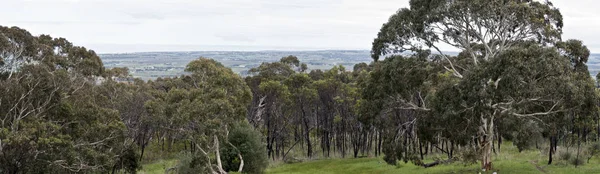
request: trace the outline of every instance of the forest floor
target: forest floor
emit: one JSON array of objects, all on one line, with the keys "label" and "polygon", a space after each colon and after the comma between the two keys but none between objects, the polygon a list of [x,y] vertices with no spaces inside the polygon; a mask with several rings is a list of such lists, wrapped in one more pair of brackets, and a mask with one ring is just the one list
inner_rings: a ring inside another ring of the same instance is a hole
[{"label": "forest floor", "polygon": [[[374,157],[368,158],[325,159],[306,161],[301,163],[289,164],[284,164],[280,162],[273,162],[265,173],[272,174],[360,174],[367,173],[384,174],[407,173],[442,174],[461,173],[488,173],[497,172],[498,174],[509,173],[529,174],[546,173],[552,174],[595,173],[600,173],[600,158],[592,158],[589,162],[577,167],[564,160],[561,160],[560,147],[552,165],[547,165],[548,156],[540,150],[530,150],[519,153],[517,149],[511,144],[505,143],[502,147],[501,152],[493,156],[493,171],[483,172],[479,169],[479,164],[466,165],[460,162],[449,164],[444,164],[429,168],[425,168],[408,163],[400,162],[395,166],[386,164],[383,159]],[[177,160],[159,160],[154,162],[143,165],[143,167],[139,172],[143,174],[163,174],[166,168],[177,166]],[[442,154],[428,156],[425,162],[431,162],[436,158],[444,158]],[[582,154],[582,160],[587,161],[587,157]],[[573,159],[576,154],[572,152]]]}]

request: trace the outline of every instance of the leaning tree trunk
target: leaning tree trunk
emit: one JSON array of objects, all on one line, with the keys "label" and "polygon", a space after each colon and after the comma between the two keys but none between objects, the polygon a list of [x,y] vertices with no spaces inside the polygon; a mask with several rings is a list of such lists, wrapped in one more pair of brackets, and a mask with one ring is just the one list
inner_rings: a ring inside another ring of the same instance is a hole
[{"label": "leaning tree trunk", "polygon": [[488,121],[488,118],[483,118],[483,115],[482,118],[482,124],[479,131],[481,142],[482,167],[485,171],[488,171],[492,169],[492,158],[491,160],[492,154],[492,145],[494,134],[494,121],[493,123],[494,117],[492,116]]}]

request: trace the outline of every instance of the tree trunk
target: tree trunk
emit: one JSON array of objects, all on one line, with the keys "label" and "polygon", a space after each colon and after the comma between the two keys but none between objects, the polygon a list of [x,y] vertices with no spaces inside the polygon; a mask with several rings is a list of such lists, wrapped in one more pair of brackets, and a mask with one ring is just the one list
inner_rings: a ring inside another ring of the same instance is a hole
[{"label": "tree trunk", "polygon": [[381,155],[381,150],[382,152],[381,148],[382,144],[382,139],[381,132],[380,130],[379,135],[377,149],[378,153],[377,151],[378,155]]},{"label": "tree trunk", "polygon": [[162,140],[162,144],[161,151],[165,151],[165,139],[166,138],[162,137],[159,139],[159,143],[161,139]]},{"label": "tree trunk", "polygon": [[219,173],[223,174],[227,174],[226,173],[222,167],[222,164],[220,154],[219,141],[216,135],[214,135],[216,157],[217,163],[217,168],[219,172]]},{"label": "tree trunk", "polygon": [[452,159],[454,154],[453,155],[454,149],[454,142],[451,141],[450,144],[450,152],[449,159]]},{"label": "tree trunk", "polygon": [[144,152],[145,148],[145,145],[142,145],[141,148],[140,161],[144,160],[143,159]]},{"label": "tree trunk", "polygon": [[481,147],[482,163],[481,162],[482,168],[486,171],[488,171],[492,169],[492,158],[491,160],[492,154],[492,145],[494,134],[494,116],[490,117],[492,118],[481,118],[483,126],[480,126]]},{"label": "tree trunk", "polygon": [[552,156],[554,152],[554,140],[553,136],[550,136],[550,143],[549,154],[548,165],[551,165],[553,160],[553,157]]},{"label": "tree trunk", "polygon": [[308,122],[305,118],[304,124],[305,134],[305,138],[307,145],[307,154],[308,158],[311,158],[312,156],[312,147],[310,139],[310,135],[308,126]]},{"label": "tree trunk", "polygon": [[172,150],[173,142],[174,140],[173,135],[170,135],[168,138],[168,149],[170,153]]},{"label": "tree trunk", "polygon": [[240,158],[240,163],[238,171],[238,173],[242,173],[244,165],[244,161],[241,155],[241,153],[238,153],[238,157]]},{"label": "tree trunk", "polygon": [[497,150],[498,148],[498,153],[502,152],[501,151],[502,137],[500,134],[500,132],[498,132],[497,135],[498,141],[498,145]]},{"label": "tree trunk", "polygon": [[[577,152],[575,166],[578,167],[579,165],[580,148],[581,144],[581,139],[579,135],[578,137],[578,143]],[[580,135],[580,133],[577,134]]]},{"label": "tree trunk", "polygon": [[419,146],[419,149],[421,160],[424,160],[423,147],[422,143],[421,142],[421,141],[418,142]]}]

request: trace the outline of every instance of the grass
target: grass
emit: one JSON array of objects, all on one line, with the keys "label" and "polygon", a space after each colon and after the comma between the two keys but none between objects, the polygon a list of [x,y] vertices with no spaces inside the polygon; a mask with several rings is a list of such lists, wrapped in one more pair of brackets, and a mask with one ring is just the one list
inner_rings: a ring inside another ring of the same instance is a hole
[{"label": "grass", "polygon": [[177,164],[177,160],[173,159],[171,160],[160,160],[150,163],[143,165],[142,169],[138,171],[138,173],[143,174],[164,174],[166,169],[168,168],[175,167]]},{"label": "grass", "polygon": [[[355,159],[348,158],[344,159],[330,159],[316,160],[292,164],[284,164],[280,162],[272,162],[266,172],[269,174],[359,174],[368,173],[383,174],[406,173],[440,174],[467,173],[480,173],[479,164],[465,165],[459,162],[453,164],[441,165],[429,168],[425,168],[408,163],[399,162],[396,166],[386,164],[381,158],[361,158]],[[558,152],[554,158],[553,165],[546,165],[548,158],[546,152],[538,150],[530,150],[519,153],[515,146],[509,143],[503,144],[501,153],[493,155],[493,166],[495,170],[486,173],[496,172],[500,174],[509,173],[529,174],[548,173],[557,174],[588,173],[600,173],[600,159],[594,157],[589,163],[576,167],[569,164],[569,162],[560,160]],[[156,160],[151,162],[147,162],[139,172],[143,174],[163,174],[167,168],[173,167],[177,165],[177,160],[173,158],[170,160]],[[434,157],[443,158],[443,155],[435,155],[433,156],[428,156],[425,162],[432,162]],[[558,150],[561,151],[561,146]]]},{"label": "grass", "polygon": [[[275,165],[269,168],[266,173],[273,174],[283,173],[288,174],[354,174],[373,173],[382,174],[405,173],[443,174],[462,173],[480,173],[479,164],[469,165],[458,163],[437,166],[429,168],[425,168],[408,163],[399,162],[397,166],[388,165],[380,158],[360,158],[358,159],[331,159],[319,160],[293,164],[281,164]],[[505,144],[502,148],[502,152],[493,156],[493,166],[495,170],[481,173],[493,173],[491,172],[504,173],[535,174],[542,173],[562,174],[583,173],[600,173],[600,160],[594,159],[582,166],[576,167],[572,165],[568,165],[568,162],[559,160],[558,156],[554,157],[554,165],[546,165],[548,156],[542,151],[536,150],[526,151],[519,153],[515,147],[510,144]],[[426,160],[427,163],[433,160]]]}]

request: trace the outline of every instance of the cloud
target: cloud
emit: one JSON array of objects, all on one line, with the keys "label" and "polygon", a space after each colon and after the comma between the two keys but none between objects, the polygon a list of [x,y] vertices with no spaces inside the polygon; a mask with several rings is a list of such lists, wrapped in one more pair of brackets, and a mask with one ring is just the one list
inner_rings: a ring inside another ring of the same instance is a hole
[{"label": "cloud", "polygon": [[136,25],[140,24],[140,22],[132,21],[9,21],[9,23],[20,24],[28,24],[47,25],[74,25],[93,24],[105,24],[124,25]]},{"label": "cloud", "polygon": [[145,20],[143,19],[154,20],[163,20],[164,18],[165,17],[155,11],[154,13],[148,12],[125,12],[125,13],[133,18],[138,19]]},{"label": "cloud", "polygon": [[[288,48],[324,48],[369,49],[380,28],[397,9],[408,6],[408,0],[284,0],[136,0],[11,0],[3,3],[0,12],[0,25],[15,25],[26,29],[35,34],[50,34],[57,37],[64,37],[79,45],[108,44],[125,44],[129,45],[142,44],[169,45],[241,45],[264,46],[275,45]],[[594,9],[600,5],[600,1],[592,0],[551,0],[561,10],[565,20],[564,39],[582,39],[594,52],[600,52],[600,37],[595,31],[600,25],[600,11]],[[129,48],[123,47],[123,53]]]},{"label": "cloud", "polygon": [[253,42],[256,40],[252,38],[245,35],[233,34],[217,34],[216,37],[220,38],[225,41],[245,42]]}]

